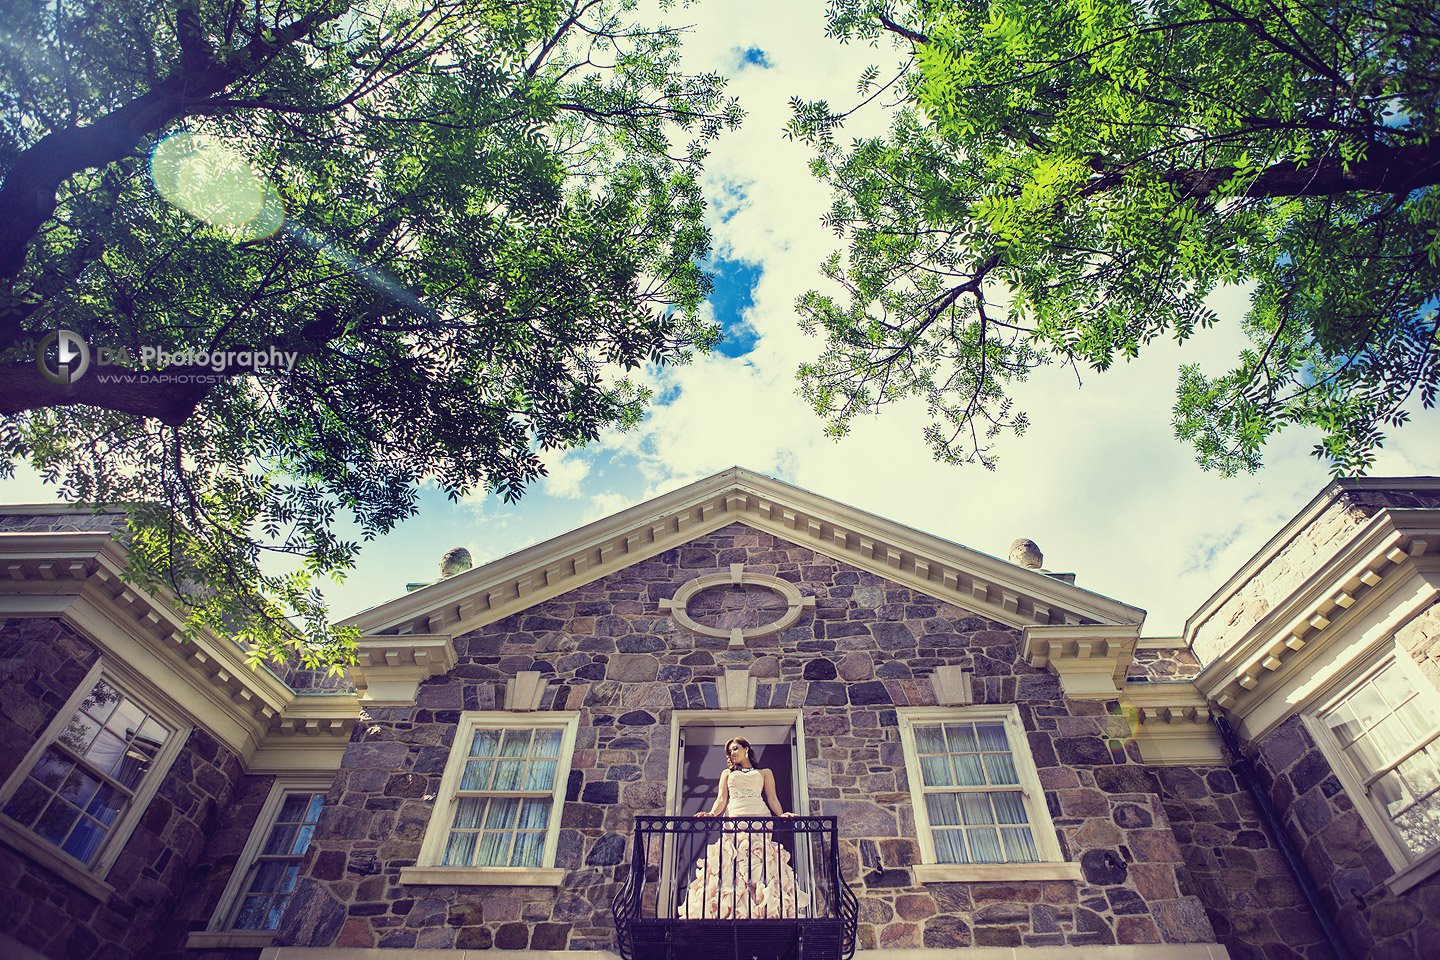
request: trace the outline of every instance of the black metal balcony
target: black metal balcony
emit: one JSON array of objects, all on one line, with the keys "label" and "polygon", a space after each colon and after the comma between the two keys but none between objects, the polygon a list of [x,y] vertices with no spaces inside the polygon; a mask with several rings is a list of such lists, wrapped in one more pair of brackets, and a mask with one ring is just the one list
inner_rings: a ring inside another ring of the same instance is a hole
[{"label": "black metal balcony", "polygon": [[851,960],[855,947],[857,900],[839,874],[835,817],[788,817],[718,818],[636,817],[631,864],[626,880],[612,903],[620,954],[627,960]]}]

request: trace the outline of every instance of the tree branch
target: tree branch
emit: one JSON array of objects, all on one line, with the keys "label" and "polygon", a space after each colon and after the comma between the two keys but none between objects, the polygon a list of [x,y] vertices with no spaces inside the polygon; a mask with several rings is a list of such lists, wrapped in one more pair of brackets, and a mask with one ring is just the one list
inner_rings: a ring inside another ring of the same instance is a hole
[{"label": "tree branch", "polygon": [[9,416],[31,410],[77,405],[86,405],[141,417],[152,418],[172,427],[185,423],[212,388],[230,377],[253,372],[249,367],[218,371],[208,367],[168,367],[163,372],[164,377],[186,378],[192,382],[151,382],[162,375],[159,371],[112,367],[99,374],[94,368],[79,380],[67,385],[56,384],[43,376],[35,362],[18,361],[9,364],[0,380],[0,415]]},{"label": "tree branch", "polygon": [[57,190],[69,178],[84,170],[103,166],[131,155],[145,137],[160,131],[187,114],[192,105],[216,95],[239,80],[258,72],[274,54],[344,12],[338,5],[320,5],[313,13],[251,41],[243,50],[218,63],[208,56],[201,62],[202,53],[209,49],[202,36],[196,37],[193,11],[181,10],[178,30],[182,47],[181,65],[151,90],[84,127],[71,127],[51,132],[17,157],[0,188],[0,291],[11,290],[24,265],[27,249],[36,232],[55,211]]},{"label": "tree branch", "polygon": [[887,30],[897,34],[909,40],[916,45],[922,45],[928,43],[930,38],[925,35],[906,28],[890,18],[882,10],[876,14],[882,26]]},{"label": "tree branch", "polygon": [[[1329,157],[1313,163],[1283,162],[1264,167],[1240,195],[1252,199],[1287,197],[1318,197],[1357,192],[1400,194],[1440,183],[1440,142],[1394,147],[1372,143],[1365,159],[1350,161]],[[1235,167],[1224,166],[1213,168],[1172,171],[1161,175],[1161,179],[1177,187],[1184,199],[1198,199],[1210,196],[1236,175]],[[1084,186],[1079,195],[1086,196],[1105,192],[1120,186],[1128,175],[1136,170],[1136,164],[1112,164],[1097,157],[1092,159],[1090,166],[1102,175]]]}]

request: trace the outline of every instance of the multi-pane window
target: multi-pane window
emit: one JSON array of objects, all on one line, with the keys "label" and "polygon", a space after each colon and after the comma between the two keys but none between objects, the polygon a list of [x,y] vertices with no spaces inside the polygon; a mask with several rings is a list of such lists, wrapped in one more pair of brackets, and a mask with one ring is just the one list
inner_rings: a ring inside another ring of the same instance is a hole
[{"label": "multi-pane window", "polygon": [[1003,722],[957,722],[917,723],[914,727],[915,748],[920,767],[927,815],[931,828],[937,863],[982,863],[1038,861],[1011,748]]},{"label": "multi-pane window", "polygon": [[457,800],[441,865],[450,866],[538,867],[541,863],[551,814],[563,731],[559,729],[504,729],[480,727],[473,730],[457,792]]},{"label": "multi-pane window", "polygon": [[8,818],[86,865],[94,865],[104,845],[134,803],[141,784],[176,730],[102,676],[89,690],[52,743],[48,745],[6,803],[3,812]]},{"label": "multi-pane window", "polygon": [[922,836],[922,852],[926,863],[949,864],[1031,863],[1061,859],[1053,839],[1048,815],[1018,719],[1011,708],[980,707],[976,708],[913,708],[900,711],[900,729],[907,756],[907,771]]},{"label": "multi-pane window", "polygon": [[275,930],[295,889],[300,863],[309,846],[324,803],[324,792],[285,792],[279,808],[249,869],[231,927],[238,930]]},{"label": "multi-pane window", "polygon": [[1412,858],[1440,844],[1440,719],[1429,691],[1423,693],[1398,660],[1391,657],[1374,668],[1338,702],[1318,715],[1322,725],[1335,738],[1374,808],[1388,818],[1394,832]]},{"label": "multi-pane window", "polygon": [[553,864],[553,849],[577,722],[570,713],[548,716],[495,712],[463,714],[442,787],[443,793],[422,850],[421,863],[442,867],[477,868],[544,868]]}]

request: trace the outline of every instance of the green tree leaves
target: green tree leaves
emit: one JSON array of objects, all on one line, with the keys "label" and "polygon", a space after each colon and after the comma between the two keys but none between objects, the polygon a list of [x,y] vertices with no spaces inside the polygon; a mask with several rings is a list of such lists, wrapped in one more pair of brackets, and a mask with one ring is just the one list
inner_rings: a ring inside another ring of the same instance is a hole
[{"label": "green tree leaves", "polygon": [[[432,483],[454,498],[484,488],[515,499],[540,472],[544,450],[586,443],[608,425],[635,423],[649,394],[624,376],[645,362],[680,363],[715,337],[696,312],[709,284],[699,265],[709,248],[697,173],[709,141],[741,118],[720,77],[681,74],[676,29],[632,23],[629,0],[441,0],[418,4],[194,0],[172,16],[154,5],[5,2],[0,98],[0,269],[10,309],[0,318],[8,368],[0,393],[7,468],[24,458],[79,502],[131,502],[132,576],[186,598],[198,623],[230,631],[261,656],[297,655],[327,665],[345,661],[345,643],[328,626],[314,576],[346,569],[358,547],[414,512],[418,487]],[[146,154],[177,129],[209,138],[239,156],[279,197],[286,223],[268,240],[208,224],[173,206],[149,182]],[[292,369],[259,378],[243,368],[110,368],[63,391],[39,377],[31,343],[56,326],[78,331],[95,350],[277,348],[298,355]],[[267,575],[270,551],[303,559],[297,574]]]},{"label": "green tree leaves", "polygon": [[831,4],[830,28],[841,40],[890,38],[906,53],[895,80],[891,134],[840,147],[836,135],[844,117],[823,104],[797,103],[790,133],[817,147],[816,173],[832,185],[836,200],[827,221],[849,244],[848,256],[825,265],[849,296],[847,305],[813,293],[798,301],[803,324],[827,337],[820,359],[799,371],[803,391],[840,434],[850,418],[902,397],[923,396],[937,419],[927,438],[939,459],[994,462],[991,438],[1027,423],[1010,405],[1004,387],[1047,361],[1103,369],[1161,335],[1183,339],[1214,321],[1203,300],[1219,284],[1253,285],[1245,331],[1256,344],[1229,374],[1210,378],[1194,367],[1183,370],[1175,409],[1177,436],[1195,445],[1201,465],[1227,472],[1256,469],[1264,440],[1292,423],[1319,427],[1325,437],[1315,451],[1338,472],[1363,472],[1387,429],[1404,423],[1406,403],[1432,404],[1437,380],[1436,305],[1440,290],[1434,220],[1440,171],[1437,119],[1440,25],[1429,6],[1409,3],[1304,5],[1253,0],[1184,0],[1144,5],[1108,0],[891,3],[839,0]]}]

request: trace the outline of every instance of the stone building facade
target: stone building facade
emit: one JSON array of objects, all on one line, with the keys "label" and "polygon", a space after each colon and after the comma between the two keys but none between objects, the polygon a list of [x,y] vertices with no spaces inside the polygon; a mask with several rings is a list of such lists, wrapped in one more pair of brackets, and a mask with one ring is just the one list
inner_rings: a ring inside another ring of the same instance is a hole
[{"label": "stone building facade", "polygon": [[[616,945],[610,908],[636,815],[665,813],[672,712],[716,710],[721,675],[738,668],[755,681],[753,711],[792,711],[803,721],[810,812],[839,819],[842,868],[860,897],[859,949],[1212,942],[1212,930],[1199,901],[1176,882],[1184,863],[1159,797],[1149,786],[1138,750],[1123,748],[1125,723],[1096,701],[1066,701],[1056,676],[1024,662],[1020,630],[741,523],[734,523],[454,638],[456,666],[419,684],[413,707],[376,707],[347,751],[307,874],[276,942],[314,946],[611,950]],[[980,702],[1018,705],[1043,787],[1053,793],[1053,815],[1066,860],[1080,865],[1081,879],[1049,877],[1017,882],[915,883],[908,868],[921,861],[895,708],[936,704],[930,673],[944,665],[971,671]],[[476,901],[476,889],[449,884],[423,889],[404,882],[403,869],[414,863],[432,807],[423,797],[442,795],[442,773],[460,711],[490,709],[503,700],[505,683],[522,671],[538,671],[545,681],[538,711],[575,710],[580,724],[554,864],[566,873],[557,887],[490,888]],[[686,583],[737,563],[748,573],[784,578],[815,601],[814,612],[787,629],[732,649],[727,638],[698,636],[678,626],[656,606]],[[375,875],[357,880],[348,867],[358,854],[368,866],[374,853]],[[744,729],[751,709],[733,718]]]},{"label": "stone building facade", "polygon": [[[360,708],[353,691],[306,699],[269,671],[251,672],[233,641],[211,635],[181,642],[182,621],[166,598],[134,590],[123,582],[124,553],[115,538],[124,516],[50,507],[2,507],[0,511],[0,550],[9,577],[0,595],[0,872],[0,893],[9,905],[0,932],[0,956],[17,960],[112,960],[198,954],[183,948],[192,924],[203,932],[220,893],[260,811],[251,798],[268,794],[278,775],[304,774],[316,782],[332,778]],[[146,718],[133,728],[121,717]],[[221,942],[244,942],[226,934]]]},{"label": "stone building facade", "polygon": [[[636,819],[697,810],[696,759],[735,731],[750,734],[786,786],[785,807],[837,822],[839,870],[857,899],[856,947],[865,960],[947,955],[1042,960],[1062,948],[1092,958],[1259,960],[1423,957],[1440,939],[1440,843],[1427,847],[1429,729],[1412,729],[1440,697],[1440,567],[1429,552],[1440,530],[1440,480],[1333,483],[1190,619],[1184,638],[1141,638],[1143,611],[1076,587],[1073,577],[984,555],[737,468],[509,557],[426,585],[353,618],[365,638],[346,686],[277,671],[249,671],[221,636],[182,643],[166,597],[138,595],[118,577],[124,554],[95,517],[18,509],[0,523],[11,579],[1,587],[0,860],[20,909],[0,948],[20,958],[437,959],[465,951],[529,959],[557,950],[612,958],[619,946],[609,904],[628,874]],[[47,756],[86,770],[101,764],[65,731],[102,673],[137,711],[153,709],[168,727],[150,759],[138,781],[122,766],[92,775],[132,795],[94,851],[78,843],[79,827],[47,849],[44,814],[30,815]],[[1034,849],[959,863],[930,772],[938,748],[957,764],[969,748],[924,746],[946,723],[1004,739],[986,749],[1017,769],[999,790],[1023,800]],[[493,865],[464,842],[491,829],[460,812],[505,799],[470,772],[516,754],[475,752],[490,734],[521,737],[554,778],[514,798],[541,852],[521,865]],[[1223,715],[1239,736],[1239,757],[1227,754],[1211,717]],[[1411,739],[1389,753],[1364,749],[1390,735],[1392,716]],[[654,856],[650,881],[689,868]],[[1377,691],[1389,713],[1365,712]]]},{"label": "stone building facade", "polygon": [[[1440,673],[1435,658],[1440,651],[1439,559],[1440,483],[1430,477],[1406,481],[1360,480],[1332,484],[1189,619],[1185,640],[1205,666],[1195,681],[1198,690],[1231,717],[1259,781],[1318,901],[1318,915],[1332,920],[1336,933],[1352,956],[1378,960],[1440,956],[1440,795],[1426,794],[1436,754],[1430,747],[1440,722]],[[1366,729],[1367,740],[1377,732],[1364,704],[1377,690],[1383,697],[1414,696],[1398,713],[1415,712],[1393,750],[1373,758],[1355,745],[1346,750],[1344,729]],[[1425,822],[1418,830],[1402,826],[1409,817]],[[1318,944],[1303,956],[1331,955]]]}]

